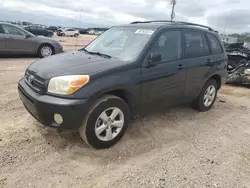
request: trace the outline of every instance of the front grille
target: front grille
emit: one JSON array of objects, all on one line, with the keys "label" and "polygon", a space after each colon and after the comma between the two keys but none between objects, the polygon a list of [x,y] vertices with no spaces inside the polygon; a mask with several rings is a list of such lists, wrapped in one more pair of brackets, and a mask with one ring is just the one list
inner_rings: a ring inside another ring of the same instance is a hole
[{"label": "front grille", "polygon": [[45,80],[38,76],[32,72],[30,71],[26,71],[25,78],[25,82],[36,92],[40,94],[44,94],[46,91],[46,87]]}]

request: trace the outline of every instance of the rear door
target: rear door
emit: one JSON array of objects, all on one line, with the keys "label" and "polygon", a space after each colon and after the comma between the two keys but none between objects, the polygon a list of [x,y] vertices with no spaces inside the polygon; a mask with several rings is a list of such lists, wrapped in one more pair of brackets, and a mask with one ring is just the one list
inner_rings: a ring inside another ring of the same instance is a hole
[{"label": "rear door", "polygon": [[[142,104],[147,104],[162,105],[166,106],[177,102],[183,99],[186,81],[186,62],[183,58],[182,53],[182,37],[181,30],[167,30],[157,37],[154,43],[149,51],[144,63],[142,70],[142,93],[141,91]],[[148,58],[152,53],[156,53],[161,54],[162,60],[158,62],[155,66],[144,66],[148,63]]]},{"label": "rear door", "polygon": [[74,35],[76,31],[73,29],[68,29],[67,32],[68,30],[68,35],[73,36]]},{"label": "rear door", "polygon": [[66,33],[67,37],[68,36],[72,35],[72,33],[71,29],[67,29],[65,33]]},{"label": "rear door", "polygon": [[208,44],[205,35],[202,31],[189,29],[188,29],[183,30],[183,32],[185,45],[185,57],[187,65],[187,83],[185,93],[186,98],[194,98],[198,96],[204,84],[204,80],[206,80],[209,75],[213,65],[213,57],[210,53]]}]

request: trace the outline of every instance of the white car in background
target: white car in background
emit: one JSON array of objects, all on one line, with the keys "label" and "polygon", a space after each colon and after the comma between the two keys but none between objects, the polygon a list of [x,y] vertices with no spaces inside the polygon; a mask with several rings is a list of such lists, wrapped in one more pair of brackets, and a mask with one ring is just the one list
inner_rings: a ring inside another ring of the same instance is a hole
[{"label": "white car in background", "polygon": [[74,37],[72,36],[77,37],[79,36],[79,31],[75,29],[71,28],[62,29],[62,28],[58,30],[57,33],[58,36],[69,36]]}]

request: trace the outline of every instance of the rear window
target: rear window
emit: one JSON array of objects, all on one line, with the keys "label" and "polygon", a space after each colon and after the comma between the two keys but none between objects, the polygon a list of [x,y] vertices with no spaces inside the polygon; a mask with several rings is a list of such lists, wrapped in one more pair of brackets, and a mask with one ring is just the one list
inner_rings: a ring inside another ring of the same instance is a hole
[{"label": "rear window", "polygon": [[205,56],[209,55],[209,50],[208,45],[203,34],[201,32],[191,31],[185,31],[185,57],[188,58],[193,58],[198,57]]},{"label": "rear window", "polygon": [[222,47],[221,46],[218,40],[214,35],[206,33],[208,34],[206,34],[208,39],[208,40],[211,50],[212,54],[218,54],[223,53]]}]

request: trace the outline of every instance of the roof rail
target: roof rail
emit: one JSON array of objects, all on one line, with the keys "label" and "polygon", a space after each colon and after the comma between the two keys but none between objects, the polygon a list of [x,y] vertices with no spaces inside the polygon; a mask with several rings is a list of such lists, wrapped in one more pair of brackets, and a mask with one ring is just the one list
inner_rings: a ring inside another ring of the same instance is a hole
[{"label": "roof rail", "polygon": [[165,23],[180,24],[186,25],[197,26],[205,28],[209,30],[210,31],[212,31],[217,32],[210,27],[198,24],[187,22],[178,21],[162,20],[155,20],[153,21],[137,21],[130,23],[132,24],[147,23],[162,23],[160,22]]}]

